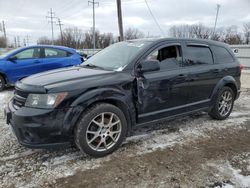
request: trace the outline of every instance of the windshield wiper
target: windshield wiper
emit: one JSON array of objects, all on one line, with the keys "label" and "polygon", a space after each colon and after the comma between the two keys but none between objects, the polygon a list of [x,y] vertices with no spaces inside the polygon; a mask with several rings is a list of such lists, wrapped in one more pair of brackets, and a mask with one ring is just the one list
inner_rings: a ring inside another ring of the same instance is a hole
[{"label": "windshield wiper", "polygon": [[104,68],[93,64],[86,64],[81,66],[92,68],[96,68],[104,70]]}]

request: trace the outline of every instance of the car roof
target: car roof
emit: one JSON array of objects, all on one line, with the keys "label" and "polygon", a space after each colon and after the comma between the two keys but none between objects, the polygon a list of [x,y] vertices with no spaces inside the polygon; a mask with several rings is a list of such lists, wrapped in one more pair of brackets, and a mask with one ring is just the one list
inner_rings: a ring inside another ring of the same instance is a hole
[{"label": "car roof", "polygon": [[63,46],[51,45],[33,45],[29,46],[23,47],[23,49],[28,48],[40,47],[45,48],[52,48],[59,49],[69,51],[73,52],[71,51],[74,51],[75,53],[75,49]]},{"label": "car roof", "polygon": [[137,42],[135,41],[141,42],[139,41],[144,42],[145,42],[149,41],[147,42],[157,43],[171,41],[184,41],[188,42],[192,41],[190,42],[201,43],[208,43],[206,44],[221,46],[228,47],[229,45],[225,43],[212,40],[204,39],[187,38],[142,38],[144,39],[140,39],[128,40],[132,42],[134,41]]}]

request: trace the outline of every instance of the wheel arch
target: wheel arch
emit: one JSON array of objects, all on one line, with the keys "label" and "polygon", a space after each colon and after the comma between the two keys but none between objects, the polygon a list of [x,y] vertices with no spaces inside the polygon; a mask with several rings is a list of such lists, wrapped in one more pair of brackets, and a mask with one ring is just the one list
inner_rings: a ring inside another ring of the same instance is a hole
[{"label": "wheel arch", "polygon": [[231,76],[227,76],[223,78],[217,83],[217,84],[214,89],[210,98],[211,98],[211,106],[213,105],[216,99],[217,95],[221,88],[226,87],[224,86],[230,87],[233,91],[235,95],[236,98],[238,90],[237,87],[237,83],[235,79]]},{"label": "wheel arch", "polygon": [[108,103],[113,105],[119,108],[124,114],[126,118],[128,124],[128,128],[127,135],[131,134],[132,127],[135,123],[136,115],[135,117],[136,112],[135,107],[130,96],[128,96],[119,90],[115,89],[111,88],[113,89],[98,89],[94,91],[93,90],[86,93],[77,98],[72,104],[73,108],[67,112],[64,120],[63,131],[73,133],[77,123],[80,119],[82,115],[82,114],[86,112],[86,110],[99,103]]},{"label": "wheel arch", "polygon": [[5,80],[5,84],[8,84],[8,78],[6,74],[1,71],[0,72],[0,77],[1,75],[4,79]]}]

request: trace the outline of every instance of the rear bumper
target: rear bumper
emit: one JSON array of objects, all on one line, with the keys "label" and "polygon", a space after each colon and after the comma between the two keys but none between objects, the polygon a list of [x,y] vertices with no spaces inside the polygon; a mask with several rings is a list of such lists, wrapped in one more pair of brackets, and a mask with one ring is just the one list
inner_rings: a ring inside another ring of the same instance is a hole
[{"label": "rear bumper", "polygon": [[39,109],[23,107],[19,109],[15,109],[11,101],[5,109],[6,122],[10,125],[20,144],[30,148],[42,148],[61,147],[70,145],[73,135],[69,134],[69,132],[64,132],[64,125],[63,123],[65,118],[65,114],[69,109]]}]

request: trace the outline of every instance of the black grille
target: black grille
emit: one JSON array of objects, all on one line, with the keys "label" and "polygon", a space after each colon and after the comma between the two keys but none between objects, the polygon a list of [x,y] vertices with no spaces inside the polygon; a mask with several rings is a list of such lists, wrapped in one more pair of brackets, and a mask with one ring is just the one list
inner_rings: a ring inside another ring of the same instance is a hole
[{"label": "black grille", "polygon": [[18,109],[24,106],[27,98],[28,97],[28,93],[25,92],[20,90],[17,88],[15,88],[13,103],[15,108]]}]

